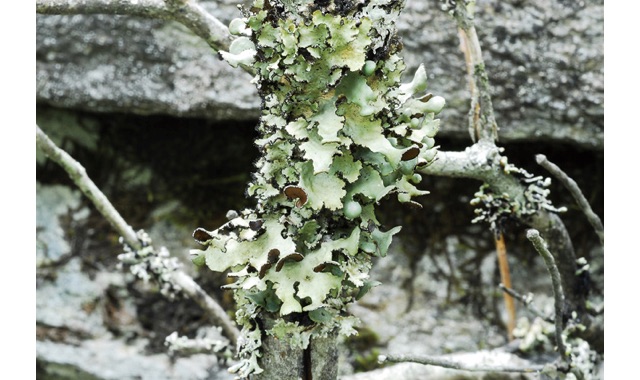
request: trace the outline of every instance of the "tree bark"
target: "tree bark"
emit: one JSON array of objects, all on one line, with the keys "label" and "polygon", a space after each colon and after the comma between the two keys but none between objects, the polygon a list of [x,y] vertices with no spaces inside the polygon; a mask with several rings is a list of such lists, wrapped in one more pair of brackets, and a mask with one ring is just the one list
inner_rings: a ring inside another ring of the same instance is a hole
[{"label": "tree bark", "polygon": [[[305,349],[290,346],[287,342],[270,335],[262,336],[262,356],[259,360],[260,367],[264,369],[262,373],[251,376],[255,380],[296,380],[300,379],[307,380],[329,380],[337,378],[338,370],[338,335],[336,331],[325,337],[312,336],[309,346]],[[276,320],[264,314],[261,319],[263,326],[269,329],[275,324]]]}]

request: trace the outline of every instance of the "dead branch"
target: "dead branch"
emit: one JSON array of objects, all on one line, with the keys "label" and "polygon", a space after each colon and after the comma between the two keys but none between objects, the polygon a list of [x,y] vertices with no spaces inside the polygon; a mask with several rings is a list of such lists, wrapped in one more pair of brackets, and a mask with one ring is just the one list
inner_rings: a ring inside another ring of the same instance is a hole
[{"label": "dead branch", "polygon": [[563,184],[575,199],[578,205],[585,215],[587,219],[594,229],[600,240],[601,245],[604,246],[604,229],[602,221],[593,210],[577,184],[577,183],[556,165],[548,160],[545,155],[539,154],[536,157],[536,162],[548,171]]},{"label": "dead branch", "polygon": [[[37,146],[50,158],[62,167],[82,192],[87,196],[102,215],[108,220],[111,225],[122,237],[125,243],[137,252],[146,246],[134,231],[132,227],[128,225],[108,199],[88,176],[84,167],[63,150],[56,146],[42,130],[36,124],[36,138]],[[226,335],[234,344],[240,336],[240,332],[221,306],[212,298],[189,276],[176,268],[165,280],[172,282],[176,289],[180,289],[189,297],[198,303],[208,315],[214,323],[221,326]]]}]

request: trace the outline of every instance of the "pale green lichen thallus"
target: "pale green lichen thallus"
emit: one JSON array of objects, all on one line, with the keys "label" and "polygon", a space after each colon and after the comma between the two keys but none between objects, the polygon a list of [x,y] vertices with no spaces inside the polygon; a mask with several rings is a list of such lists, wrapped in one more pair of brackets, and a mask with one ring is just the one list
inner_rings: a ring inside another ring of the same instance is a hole
[{"label": "pale green lichen thallus", "polygon": [[[233,369],[243,376],[261,371],[258,361],[261,334],[253,320],[264,312],[278,317],[276,325],[267,332],[303,349],[313,335],[323,335],[336,329],[345,334],[352,334],[355,320],[345,314],[346,305],[361,297],[375,282],[369,279],[372,256],[385,256],[393,237],[401,228],[382,229],[376,215],[376,207],[384,197],[394,197],[405,203],[427,193],[415,186],[422,178],[414,172],[416,168],[427,164],[436,157],[435,137],[440,123],[434,116],[444,107],[444,99],[426,93],[426,70],[420,66],[411,82],[400,84],[405,65],[400,55],[401,46],[394,24],[403,2],[392,0],[350,1],[256,0],[250,8],[243,10],[244,17],[231,21],[230,28],[238,37],[222,56],[231,65],[251,66],[257,72],[254,80],[263,101],[257,144],[261,153],[248,193],[257,202],[255,209],[245,210],[215,231],[197,230],[194,235],[207,249],[194,251],[195,261],[219,272],[229,271],[235,282],[228,287],[234,290],[239,309],[235,316],[244,329],[240,351],[247,357]],[[306,315],[313,325],[301,326],[299,315]]]}]

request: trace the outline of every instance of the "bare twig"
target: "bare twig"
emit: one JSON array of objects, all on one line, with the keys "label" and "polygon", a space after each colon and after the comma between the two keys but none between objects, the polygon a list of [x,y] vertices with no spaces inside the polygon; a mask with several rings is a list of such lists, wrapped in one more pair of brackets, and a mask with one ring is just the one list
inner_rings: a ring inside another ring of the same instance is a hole
[{"label": "bare twig", "polygon": [[470,364],[465,361],[457,361],[447,358],[428,356],[419,356],[421,357],[406,355],[381,355],[378,360],[380,362],[410,362],[441,367],[446,368],[474,372],[504,372],[527,373],[540,373],[544,368],[544,366],[518,367],[514,366],[484,365]]},{"label": "bare twig", "polygon": [[[502,232],[498,231],[496,234],[495,241],[500,273],[501,279],[506,286],[510,288],[511,286],[510,272],[508,263],[506,246]],[[507,330],[509,341],[514,340],[513,331],[516,326],[516,313],[514,301],[512,297],[508,293],[504,293],[504,299],[508,317],[507,326]]]},{"label": "bare twig", "polygon": [[[97,209],[109,222],[112,226],[122,237],[125,242],[134,250],[142,250],[144,245],[132,228],[126,222],[106,197],[88,176],[84,167],[63,150],[56,146],[42,130],[36,124],[36,137],[37,147],[63,168],[78,187],[91,201]],[[199,304],[211,319],[215,323],[221,327],[229,339],[235,343],[240,335],[239,331],[221,306],[202,289],[190,276],[179,270],[174,270],[170,275],[169,281],[171,281],[188,296]]]},{"label": "bare twig", "polygon": [[524,305],[534,314],[547,322],[554,323],[554,318],[544,315],[544,313],[538,309],[533,304],[533,297],[531,293],[525,296],[517,292],[513,289],[508,287],[501,283],[499,287],[502,291],[510,295],[515,299],[519,301]]},{"label": "bare twig", "polygon": [[206,42],[216,51],[228,51],[233,38],[227,27],[218,19],[212,15],[194,0],[94,0],[90,1],[78,0],[36,0],[36,12],[40,14],[53,15],[98,14],[123,15],[174,21],[181,23]]},{"label": "bare twig", "polygon": [[536,162],[548,171],[566,187],[572,195],[599,237],[601,243],[604,247],[604,229],[602,221],[592,209],[576,182],[571,178],[555,164],[549,161],[545,155],[539,154],[536,157]]},{"label": "bare twig", "polygon": [[526,236],[532,243],[537,252],[541,255],[550,274],[552,281],[555,303],[555,327],[556,343],[561,356],[564,357],[566,351],[562,337],[563,329],[563,319],[564,295],[561,278],[553,256],[546,247],[546,243],[537,230],[533,229],[528,229]]}]

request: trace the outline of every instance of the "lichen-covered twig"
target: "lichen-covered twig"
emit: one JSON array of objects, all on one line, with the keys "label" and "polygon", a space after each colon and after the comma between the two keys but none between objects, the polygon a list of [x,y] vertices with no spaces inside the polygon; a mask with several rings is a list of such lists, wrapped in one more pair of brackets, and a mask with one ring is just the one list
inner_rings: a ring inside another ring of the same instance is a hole
[{"label": "lichen-covered twig", "polygon": [[460,1],[443,0],[443,9],[449,12],[457,22],[461,47],[464,54],[467,67],[471,101],[469,112],[469,131],[471,139],[475,142],[482,139],[497,141],[498,137],[498,128],[494,113],[491,96],[491,91],[480,44],[474,24],[474,13],[475,1],[464,0]]},{"label": "lichen-covered twig", "polygon": [[524,183],[507,171],[502,163],[506,158],[501,155],[501,150],[492,141],[482,140],[460,152],[453,152],[439,151],[434,162],[427,166],[420,169],[421,173],[438,176],[475,179],[486,183],[493,193],[501,196],[513,203],[514,211],[510,216],[519,220],[524,224],[539,231],[545,238],[550,246],[559,270],[562,275],[563,288],[567,289],[565,294],[567,306],[567,310],[575,310],[580,314],[584,313],[585,295],[579,291],[580,287],[575,273],[577,269],[574,248],[567,230],[562,221],[549,201],[543,198],[537,198],[537,212],[532,209],[527,205],[532,203],[527,191],[530,184]]},{"label": "lichen-covered twig", "polygon": [[177,330],[165,338],[165,346],[167,346],[170,354],[191,355],[203,353],[205,354],[216,353],[218,357],[229,358],[233,356],[227,340],[223,338],[221,339],[215,336],[210,337],[211,334],[198,334],[201,335],[194,338],[190,338],[185,336],[179,336]]},{"label": "lichen-covered twig", "polygon": [[435,161],[427,166],[421,168],[420,172],[430,175],[442,176],[454,178],[466,178],[475,179],[487,183],[491,186],[496,188],[498,193],[504,193],[508,194],[512,197],[524,197],[524,187],[517,178],[505,172],[499,162],[504,158],[501,154],[502,150],[491,141],[481,140],[460,152],[442,151],[438,151]]},{"label": "lichen-covered twig", "polygon": [[73,181],[88,198],[89,198],[99,211],[128,243],[131,246],[136,249],[141,249],[142,245],[133,229],[126,222],[108,200],[106,197],[87,175],[85,168],[81,165],[66,152],[55,145],[43,131],[36,124],[36,137],[37,147],[41,149],[47,156],[63,167]]},{"label": "lichen-covered twig", "polygon": [[446,368],[474,372],[501,372],[524,373],[538,373],[544,370],[545,367],[541,365],[536,365],[528,367],[491,365],[486,365],[470,364],[464,360],[458,361],[447,358],[432,356],[391,355],[381,355],[378,360],[382,363],[387,362],[410,362],[441,367]]},{"label": "lichen-covered twig", "polygon": [[530,293],[526,295],[523,295],[517,292],[513,288],[508,287],[501,283],[499,287],[502,291],[510,295],[515,299],[519,301],[524,305],[535,315],[548,322],[554,323],[554,318],[547,316],[541,311],[533,305],[533,295]]},{"label": "lichen-covered twig", "polygon": [[565,355],[565,348],[562,335],[564,329],[563,316],[564,298],[564,293],[560,274],[557,267],[553,256],[549,251],[544,240],[540,235],[539,231],[533,229],[529,229],[526,234],[527,237],[532,243],[537,252],[541,255],[550,274],[552,281],[555,304],[555,332],[558,349],[563,358]]},{"label": "lichen-covered twig", "polygon": [[571,178],[555,164],[549,161],[545,155],[539,154],[536,157],[536,162],[548,171],[566,187],[574,198],[578,205],[585,215],[587,219],[594,229],[599,238],[602,245],[604,246],[604,229],[602,221],[592,209],[589,203],[583,194],[576,182]]},{"label": "lichen-covered twig", "polygon": [[[126,244],[134,251],[140,251],[149,247],[148,242],[141,238],[126,222],[106,197],[88,176],[84,167],[66,152],[55,145],[43,131],[36,124],[36,138],[37,146],[50,158],[62,167],[82,192],[89,198],[96,208],[109,222],[114,229],[119,233]],[[239,331],[221,306],[207,294],[202,289],[192,278],[181,271],[176,269],[163,274],[163,279],[169,282],[177,289],[182,291],[201,306],[215,324],[220,326],[231,341],[236,342],[239,336]]]},{"label": "lichen-covered twig", "polygon": [[125,15],[175,21],[181,23],[206,42],[216,51],[228,50],[233,38],[228,29],[222,22],[207,11],[194,0],[94,0],[90,1],[78,0],[36,0],[36,12],[40,14],[54,15],[97,14]]}]

